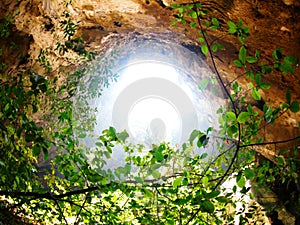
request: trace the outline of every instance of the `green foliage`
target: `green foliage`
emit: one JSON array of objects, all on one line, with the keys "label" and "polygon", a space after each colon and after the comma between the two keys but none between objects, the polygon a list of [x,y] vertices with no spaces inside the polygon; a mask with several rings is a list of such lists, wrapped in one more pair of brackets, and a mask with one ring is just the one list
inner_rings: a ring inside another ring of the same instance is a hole
[{"label": "green foliage", "polygon": [[248,26],[243,26],[243,21],[241,20],[240,19],[236,25],[234,22],[230,21],[227,22],[229,28],[228,31],[229,34],[233,34],[237,36],[238,40],[243,44],[244,44],[244,41],[248,38],[250,30]]}]

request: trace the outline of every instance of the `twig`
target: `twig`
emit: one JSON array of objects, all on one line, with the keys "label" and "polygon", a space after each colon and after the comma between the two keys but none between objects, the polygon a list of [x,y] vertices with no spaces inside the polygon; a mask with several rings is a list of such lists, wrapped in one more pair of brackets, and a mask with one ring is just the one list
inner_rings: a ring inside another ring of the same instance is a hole
[{"label": "twig", "polygon": [[240,148],[250,147],[252,146],[267,145],[274,144],[274,145],[278,144],[285,143],[297,140],[298,139],[300,139],[300,136],[296,136],[296,137],[289,139],[278,141],[267,142],[259,143],[255,143],[243,145],[240,145]]},{"label": "twig", "polygon": [[[203,31],[201,23],[199,16],[197,16],[197,20],[200,30],[203,34],[203,37],[206,44],[208,48],[209,53],[213,66],[215,72],[224,91],[230,100],[235,116],[238,117],[238,113],[233,100],[223,81],[217,68],[215,62],[211,49],[209,45],[206,37]],[[217,188],[223,181],[227,176],[230,170],[236,159],[240,148],[241,134],[241,128],[240,123],[237,123],[238,127],[238,137],[236,149],[233,157],[231,160],[231,162],[223,175],[213,189],[214,190],[218,189]],[[191,216],[187,222],[186,224],[189,224],[197,214],[201,211],[201,207],[199,207]],[[195,0],[193,0],[193,4],[195,4]],[[196,12],[198,12],[198,10],[196,7]]]},{"label": "twig", "polygon": [[87,200],[87,196],[85,194],[85,198],[83,203],[80,208],[78,213],[77,214],[74,224],[77,224],[78,222],[79,216],[81,212],[84,207],[85,204]]}]

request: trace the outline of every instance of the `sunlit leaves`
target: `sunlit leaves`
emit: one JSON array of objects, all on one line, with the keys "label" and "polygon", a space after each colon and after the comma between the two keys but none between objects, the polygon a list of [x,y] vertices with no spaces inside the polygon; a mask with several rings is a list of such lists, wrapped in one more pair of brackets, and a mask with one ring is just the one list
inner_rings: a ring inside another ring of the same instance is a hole
[{"label": "sunlit leaves", "polygon": [[259,60],[256,58],[251,56],[247,56],[246,59],[247,62],[251,64],[254,63],[255,63]]},{"label": "sunlit leaves", "polygon": [[228,21],[227,23],[229,27],[228,32],[231,34],[233,34],[237,32],[237,26],[235,25],[236,24],[231,21]]},{"label": "sunlit leaves", "polygon": [[190,133],[189,141],[191,145],[192,145],[194,141],[198,136],[200,133],[200,131],[198,130],[193,130],[191,134]]},{"label": "sunlit leaves", "polygon": [[211,28],[214,30],[219,28],[220,25],[219,24],[218,20],[216,18],[212,18],[212,24]]},{"label": "sunlit leaves", "polygon": [[240,62],[242,61],[236,60],[233,61],[236,66],[238,67],[242,67],[244,65]]},{"label": "sunlit leaves", "polygon": [[239,173],[236,178],[237,185],[241,188],[245,187],[246,183],[245,177],[241,174],[243,173]]},{"label": "sunlit leaves", "polygon": [[243,44],[244,44],[244,40],[247,39],[250,31],[249,27],[245,26],[243,26],[243,21],[241,20],[240,19],[236,25],[234,22],[230,21],[227,22],[229,28],[228,31],[229,34],[233,34],[237,35],[239,41]]},{"label": "sunlit leaves", "polygon": [[243,46],[242,46],[239,51],[238,57],[239,59],[243,66],[244,64],[245,66],[246,60],[246,48]]},{"label": "sunlit leaves", "polygon": [[240,123],[244,123],[249,119],[250,115],[250,113],[246,112],[241,112],[238,116],[237,121]]},{"label": "sunlit leaves", "polygon": [[202,43],[201,50],[204,55],[207,55],[209,51],[208,46],[204,43],[203,45]]},{"label": "sunlit leaves", "polygon": [[198,130],[193,130],[191,134],[190,135],[189,139],[190,145],[193,145],[193,143],[196,139],[197,141],[197,146],[198,148],[203,147],[204,147],[208,144],[209,138],[207,135],[209,131],[208,129],[206,134]]},{"label": "sunlit leaves", "polygon": [[181,186],[181,183],[183,179],[183,177],[179,177],[175,179],[173,183],[173,188],[175,188],[176,189],[180,184]]},{"label": "sunlit leaves", "polygon": [[236,116],[234,112],[228,111],[227,113],[226,111],[226,116],[228,120],[229,121],[234,121],[232,122],[236,121]]},{"label": "sunlit leaves", "polygon": [[293,66],[297,65],[299,60],[298,59],[296,56],[290,55],[285,56],[283,53],[282,49],[283,48],[279,47],[271,53],[274,61],[274,68],[279,68],[280,71],[284,73],[282,74],[287,74],[289,73],[294,74],[295,72]]},{"label": "sunlit leaves", "polygon": [[279,68],[283,73],[283,74],[287,74],[289,73],[294,74],[295,72],[294,68],[292,67],[298,63],[298,58],[294,56],[286,56],[282,62],[280,63]]},{"label": "sunlit leaves", "polygon": [[253,99],[257,100],[261,100],[261,95],[259,91],[255,88],[253,88],[251,93],[253,98]]},{"label": "sunlit leaves", "polygon": [[123,144],[129,136],[129,135],[125,129],[124,131],[123,131],[119,133],[116,134],[118,135],[116,135],[119,141],[120,140]]},{"label": "sunlit leaves", "polygon": [[247,168],[246,168],[244,172],[245,177],[249,180],[253,179],[255,177],[255,173],[253,169]]},{"label": "sunlit leaves", "polygon": [[209,79],[207,78],[202,79],[199,83],[198,86],[200,90],[205,90],[207,87],[209,83]]},{"label": "sunlit leaves", "polygon": [[215,209],[214,204],[211,202],[207,200],[206,200],[202,202],[200,202],[200,206],[204,207],[203,208],[203,211],[209,213],[214,213]]}]

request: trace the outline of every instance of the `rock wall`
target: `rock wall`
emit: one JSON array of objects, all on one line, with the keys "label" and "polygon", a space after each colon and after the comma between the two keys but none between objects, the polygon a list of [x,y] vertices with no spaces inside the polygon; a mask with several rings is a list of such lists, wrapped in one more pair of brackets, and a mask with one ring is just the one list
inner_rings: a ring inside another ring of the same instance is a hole
[{"label": "rock wall", "polygon": [[[199,46],[197,42],[198,36],[198,29],[191,29],[181,24],[171,26],[175,13],[169,6],[174,3],[187,3],[192,2],[187,0],[176,1],[170,0],[157,1],[153,0],[121,0],[105,0],[101,1],[91,0],[73,0],[71,4],[61,0],[52,1],[48,0],[14,1],[6,0],[0,2],[0,17],[4,16],[9,11],[16,15],[15,32],[14,38],[16,43],[21,43],[22,48],[14,58],[19,58],[19,62],[7,59],[12,69],[22,63],[26,63],[32,66],[37,70],[42,69],[34,62],[40,53],[40,49],[53,48],[57,42],[63,40],[63,31],[59,21],[66,19],[62,15],[67,12],[72,21],[80,21],[77,35],[85,34],[86,47],[90,50],[103,51],[109,46],[111,41],[133,32],[146,35],[160,33],[171,33],[176,36],[178,42],[190,47],[200,55]],[[300,20],[300,1],[252,1],[232,0],[212,1],[203,1],[204,8],[211,12],[207,17],[218,17],[221,27],[218,31],[208,31],[210,40],[221,39],[226,50],[216,54],[216,63],[226,84],[238,77],[242,71],[233,65],[233,59],[237,57],[239,45],[235,38],[227,33],[226,21],[231,20],[236,22],[241,18],[251,30],[251,34],[246,44],[248,51],[253,53],[256,49],[260,50],[263,57],[267,57],[267,63],[271,58],[271,52],[280,45],[286,54],[292,54],[300,57],[300,24],[296,22]],[[285,99],[285,91],[290,88],[293,99],[300,99],[300,82],[298,78],[300,70],[298,66],[295,75],[283,75],[275,73],[264,77],[266,81],[271,83],[272,88],[263,93],[263,100],[272,106],[279,106]],[[274,126],[266,126],[261,133],[267,141],[276,141],[290,138],[299,135],[298,123],[300,117],[286,112]],[[65,63],[64,57],[72,57],[72,51],[64,56],[58,55],[54,56],[52,61],[54,70]],[[270,158],[279,150],[279,146],[272,145],[260,150],[265,155]],[[243,83],[248,82],[242,77],[238,79]],[[211,66],[211,62],[207,59],[207,63]],[[27,54],[31,55],[29,59],[26,58]]]}]

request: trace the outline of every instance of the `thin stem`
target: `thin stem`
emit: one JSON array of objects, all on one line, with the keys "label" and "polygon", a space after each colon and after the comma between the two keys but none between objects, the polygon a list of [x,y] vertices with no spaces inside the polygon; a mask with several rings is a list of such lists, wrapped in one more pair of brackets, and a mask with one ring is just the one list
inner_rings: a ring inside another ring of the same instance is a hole
[{"label": "thin stem", "polygon": [[240,148],[250,147],[253,146],[268,145],[272,144],[274,145],[278,144],[285,143],[297,140],[298,139],[300,139],[300,136],[296,136],[296,137],[289,139],[278,141],[267,142],[259,143],[248,144],[244,145],[240,145]]},{"label": "thin stem", "polygon": [[77,214],[75,221],[74,225],[75,224],[77,224],[79,219],[79,216],[81,212],[84,207],[85,204],[87,200],[87,196],[85,194],[85,198],[83,203],[80,208],[78,213]]},{"label": "thin stem", "polygon": [[[215,62],[212,52],[205,34],[203,30],[199,16],[197,16],[197,20],[199,28],[203,35],[204,40],[208,48],[209,53],[213,66],[215,72],[224,91],[230,100],[234,113],[238,118],[238,113],[233,100],[223,81],[217,68]],[[240,149],[241,133],[241,127],[239,122],[238,125],[238,137],[236,149],[233,157],[227,169],[223,175],[217,183],[213,189],[215,191],[218,187],[223,181],[227,176],[238,155],[239,149]],[[200,206],[191,216],[187,222],[188,225],[201,210]],[[198,10],[196,7],[196,11],[198,15]],[[195,4],[195,0],[193,0],[193,4]]]}]

